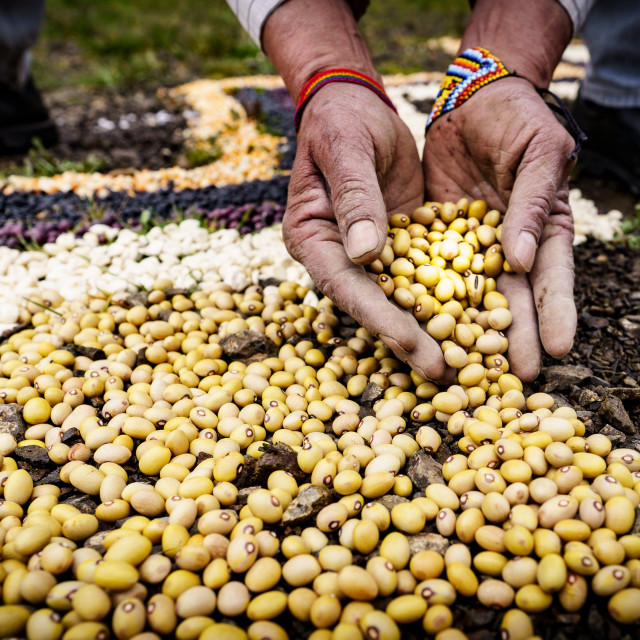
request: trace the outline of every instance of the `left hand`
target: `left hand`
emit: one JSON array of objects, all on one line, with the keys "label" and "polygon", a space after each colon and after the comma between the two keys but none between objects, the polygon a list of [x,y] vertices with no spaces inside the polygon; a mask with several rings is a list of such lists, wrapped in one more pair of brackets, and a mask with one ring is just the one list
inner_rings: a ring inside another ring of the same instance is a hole
[{"label": "left hand", "polygon": [[497,286],[508,299],[514,322],[509,329],[509,359],[512,371],[526,382],[535,378],[540,368],[540,341],[550,356],[559,357],[569,352],[578,322],[573,295],[574,272],[572,247],[573,222],[568,200],[568,179],[574,163],[567,159],[576,144],[528,81],[522,78],[510,77],[489,84],[481,89],[462,105],[437,119],[427,132],[423,161],[428,199],[439,201],[454,201],[464,196],[485,200],[489,207],[506,211],[502,231],[502,243],[505,256],[515,273],[500,275]]}]

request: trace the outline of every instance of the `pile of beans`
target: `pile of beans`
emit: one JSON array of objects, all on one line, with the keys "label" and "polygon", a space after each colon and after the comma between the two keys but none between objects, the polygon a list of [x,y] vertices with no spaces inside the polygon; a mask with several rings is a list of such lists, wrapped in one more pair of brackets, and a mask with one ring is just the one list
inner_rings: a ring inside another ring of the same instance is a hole
[{"label": "pile of beans", "polygon": [[[30,327],[14,334],[0,348],[0,400],[19,409],[25,425],[0,432],[0,635],[31,640],[84,639],[160,640],[286,639],[293,619],[308,630],[310,640],[396,640],[410,627],[442,640],[466,638],[454,625],[457,598],[505,611],[500,623],[503,639],[534,638],[533,615],[555,605],[576,613],[593,593],[617,623],[637,625],[640,617],[640,537],[632,533],[640,499],[640,452],[627,448],[614,449],[604,434],[589,435],[575,411],[542,392],[524,396],[522,383],[508,371],[504,330],[511,320],[505,299],[495,290],[495,277],[505,267],[499,243],[500,221],[482,202],[422,206],[410,216],[392,216],[389,247],[372,267],[387,293],[425,322],[430,334],[440,340],[447,362],[458,369],[456,383],[443,389],[406,368],[379,339],[348,322],[326,297],[314,305],[306,287],[289,282],[235,292],[223,284],[189,294],[171,289],[171,282],[158,279],[147,296],[47,300],[48,309],[30,304]],[[442,460],[441,474],[419,491],[406,471],[411,462],[426,456],[434,464],[445,446],[456,452]],[[290,464],[272,468],[258,487],[246,475],[274,450],[290,453]],[[54,471],[35,482],[21,462],[25,450],[40,452]]]}]

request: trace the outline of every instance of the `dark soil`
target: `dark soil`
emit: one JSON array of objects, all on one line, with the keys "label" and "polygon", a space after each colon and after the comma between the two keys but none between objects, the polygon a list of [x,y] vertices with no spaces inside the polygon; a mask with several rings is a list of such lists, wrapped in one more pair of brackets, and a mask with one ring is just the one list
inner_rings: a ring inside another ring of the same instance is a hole
[{"label": "dark soil", "polygon": [[[184,155],[185,106],[175,101],[160,98],[153,92],[137,92],[126,95],[118,95],[111,92],[98,92],[79,89],[60,89],[45,96],[51,115],[58,125],[61,142],[49,150],[53,156],[61,160],[82,163],[89,159],[97,164],[101,172],[114,172],[145,168],[154,169],[176,165],[187,165]],[[23,156],[0,157],[0,170],[23,165]]]}]

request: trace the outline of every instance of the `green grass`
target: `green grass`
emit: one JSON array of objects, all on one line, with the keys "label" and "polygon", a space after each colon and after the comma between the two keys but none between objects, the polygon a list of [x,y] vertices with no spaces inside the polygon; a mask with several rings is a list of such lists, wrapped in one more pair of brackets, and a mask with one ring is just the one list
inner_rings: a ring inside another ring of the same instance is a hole
[{"label": "green grass", "polygon": [[[129,91],[139,87],[171,86],[194,78],[274,73],[272,65],[243,30],[224,0],[96,0],[80,3],[73,0],[48,0],[41,36],[34,50],[34,74],[40,87],[45,90],[71,86],[108,88],[118,91]],[[384,73],[414,71],[441,66],[436,54],[426,46],[426,38],[442,35],[456,35],[461,32],[468,14],[467,0],[373,0],[368,12],[361,21],[361,27],[379,70]]]},{"label": "green grass", "polygon": [[34,51],[36,76],[40,87],[47,89],[65,86],[109,87],[120,91],[134,89],[140,85],[151,86],[170,85],[197,77],[222,77],[234,74],[272,72],[272,67],[264,55],[255,47],[223,0],[135,0],[97,0],[87,3],[79,3],[72,0],[50,0],[46,6],[46,14],[41,37]]},{"label": "green grass", "polygon": [[430,47],[428,40],[446,35],[457,36],[461,35],[469,15],[469,5],[467,0],[404,0],[396,1],[372,0],[369,9],[360,21],[360,26],[377,68],[382,73],[409,73],[427,70],[444,70],[451,59],[449,55]]},{"label": "green grass", "polygon": [[53,176],[68,171],[87,173],[99,171],[104,168],[104,163],[94,154],[87,155],[82,161],[76,162],[59,158],[43,147],[42,143],[36,138],[33,146],[24,158],[21,165],[11,165],[0,168],[0,179],[5,179],[10,175],[17,175],[31,177]]},{"label": "green grass", "polygon": [[197,167],[205,165],[215,161],[221,158],[223,154],[223,150],[217,141],[217,136],[208,139],[205,143],[185,147],[185,155],[190,167]]},{"label": "green grass", "polygon": [[635,251],[640,251],[640,203],[635,206],[635,214],[631,217],[626,218],[622,223],[620,235],[615,239],[619,241],[625,242],[629,248]]}]

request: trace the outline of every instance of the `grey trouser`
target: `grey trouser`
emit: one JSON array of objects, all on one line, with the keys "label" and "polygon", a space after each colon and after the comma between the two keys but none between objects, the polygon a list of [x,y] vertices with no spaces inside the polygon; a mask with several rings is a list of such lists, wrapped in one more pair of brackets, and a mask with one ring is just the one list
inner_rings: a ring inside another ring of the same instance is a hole
[{"label": "grey trouser", "polygon": [[20,86],[24,83],[29,72],[29,49],[35,44],[44,13],[45,0],[0,0],[0,80],[15,86]]},{"label": "grey trouser", "polygon": [[589,50],[590,58],[581,92],[584,97],[603,106],[625,108],[640,107],[640,52],[638,40],[640,39],[640,0],[601,0],[593,6],[583,26],[581,34]]}]

